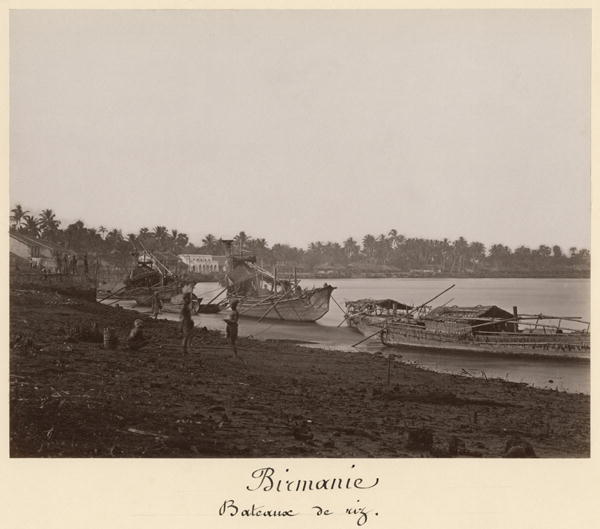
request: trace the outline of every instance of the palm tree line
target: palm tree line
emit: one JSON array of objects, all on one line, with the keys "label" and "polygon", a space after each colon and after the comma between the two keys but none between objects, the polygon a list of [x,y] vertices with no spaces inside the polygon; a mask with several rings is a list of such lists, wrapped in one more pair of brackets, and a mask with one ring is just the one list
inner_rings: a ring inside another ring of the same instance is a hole
[{"label": "palm tree line", "polygon": [[[572,247],[565,253],[559,245],[542,245],[533,249],[522,245],[513,250],[502,243],[492,244],[488,249],[482,242],[465,240],[462,236],[453,241],[446,239],[408,238],[393,229],[377,235],[366,234],[359,241],[350,236],[342,243],[327,241],[311,242],[306,249],[279,243],[270,246],[264,238],[250,236],[243,230],[234,237],[233,250],[254,254],[264,265],[286,264],[310,271],[321,268],[348,269],[357,266],[382,270],[408,272],[418,270],[434,273],[465,274],[489,271],[568,271],[577,268],[589,268],[590,254],[589,249]],[[128,255],[142,247],[152,251],[179,253],[203,253],[222,256],[226,250],[219,236],[207,234],[198,246],[191,243],[187,234],[159,224],[153,228],[141,227],[138,232],[124,234],[119,228],[87,227],[81,219],[62,228],[62,224],[52,209],[44,209],[36,216],[18,204],[10,211],[10,231],[43,238],[79,252],[106,253]]]}]

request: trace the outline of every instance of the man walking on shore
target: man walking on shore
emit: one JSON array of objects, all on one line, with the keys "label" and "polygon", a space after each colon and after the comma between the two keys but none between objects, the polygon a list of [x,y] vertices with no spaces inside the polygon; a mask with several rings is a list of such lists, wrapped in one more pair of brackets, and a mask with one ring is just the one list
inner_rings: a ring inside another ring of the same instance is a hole
[{"label": "man walking on shore", "polygon": [[162,307],[162,302],[160,299],[159,294],[158,292],[154,292],[152,299],[152,311],[153,319],[156,321]]},{"label": "man walking on shore", "polygon": [[229,318],[224,320],[227,324],[226,331],[226,335],[227,339],[231,345],[235,359],[239,358],[238,356],[236,344],[238,333],[238,329],[239,313],[237,310],[238,300],[234,300],[231,305],[232,312]]},{"label": "man walking on shore", "polygon": [[194,322],[192,319],[191,304],[191,293],[186,293],[183,297],[183,306],[180,313],[181,324],[181,328],[183,336],[182,344],[183,352],[186,356],[193,336]]}]

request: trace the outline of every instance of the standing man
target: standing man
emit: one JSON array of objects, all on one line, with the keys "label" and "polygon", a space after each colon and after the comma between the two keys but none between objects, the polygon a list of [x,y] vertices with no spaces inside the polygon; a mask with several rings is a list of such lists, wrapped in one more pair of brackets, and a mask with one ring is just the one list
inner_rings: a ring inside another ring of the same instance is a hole
[{"label": "standing man", "polygon": [[188,354],[188,349],[193,335],[194,323],[192,319],[191,302],[191,293],[186,293],[183,297],[183,306],[180,313],[181,324],[181,328],[183,336],[182,345],[184,355]]},{"label": "standing man", "polygon": [[226,335],[227,339],[231,345],[234,355],[237,360],[238,356],[236,344],[238,333],[238,329],[239,313],[237,309],[238,304],[238,300],[234,300],[231,304],[232,313],[228,319],[224,319],[227,325],[226,330]]},{"label": "standing man", "polygon": [[157,320],[157,318],[162,308],[162,302],[160,299],[159,293],[158,292],[154,292],[152,299],[152,313],[154,320]]}]

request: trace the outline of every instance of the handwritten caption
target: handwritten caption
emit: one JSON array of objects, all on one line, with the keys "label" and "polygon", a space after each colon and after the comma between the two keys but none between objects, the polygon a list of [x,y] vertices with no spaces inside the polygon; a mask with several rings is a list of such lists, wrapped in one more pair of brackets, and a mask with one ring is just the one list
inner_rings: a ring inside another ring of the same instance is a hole
[{"label": "handwritten caption", "polygon": [[[249,492],[274,493],[278,499],[288,493],[305,493],[315,491],[323,491],[332,492],[344,490],[353,490],[358,492],[375,488],[379,483],[379,478],[369,479],[351,476],[315,479],[291,479],[287,467],[281,477],[273,467],[260,467],[250,473],[251,481],[245,488]],[[274,518],[287,518],[305,514],[311,515],[318,518],[323,518],[336,515],[346,517],[359,527],[364,527],[373,516],[380,516],[378,512],[362,504],[360,499],[356,499],[353,504],[335,508],[330,505],[319,504],[309,506],[303,512],[290,508],[270,507],[253,503],[249,505],[243,505],[234,499],[229,498],[223,501],[218,512],[220,516],[257,518],[255,517]],[[351,470],[355,468],[355,464],[350,466]],[[276,495],[282,492],[282,496]]]}]

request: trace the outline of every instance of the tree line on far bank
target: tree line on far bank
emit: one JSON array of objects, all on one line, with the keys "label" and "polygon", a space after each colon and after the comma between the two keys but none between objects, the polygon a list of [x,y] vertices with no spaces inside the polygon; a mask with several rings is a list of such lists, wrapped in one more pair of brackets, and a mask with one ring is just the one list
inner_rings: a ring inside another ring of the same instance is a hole
[{"label": "tree line on far bank", "polygon": [[[541,245],[537,248],[522,246],[512,249],[500,242],[487,247],[483,243],[475,241],[469,242],[463,236],[453,241],[419,238],[407,238],[393,228],[386,234],[366,235],[358,241],[351,237],[342,242],[311,242],[305,249],[279,243],[270,246],[265,238],[253,237],[241,230],[234,239],[234,249],[253,254],[266,266],[283,264],[309,272],[319,270],[343,272],[350,269],[386,272],[407,272],[416,271],[449,274],[484,274],[488,272],[559,273],[589,272],[590,250],[583,248],[570,247],[564,251],[559,245]],[[10,212],[10,230],[34,237],[40,237],[64,246],[72,251],[127,257],[144,248],[154,252],[224,254],[226,250],[219,237],[208,233],[199,245],[192,244],[187,234],[159,225],[153,228],[143,227],[136,233],[124,233],[118,228],[88,227],[80,220],[61,228],[62,223],[52,209],[45,209],[36,216],[18,204]]]}]

